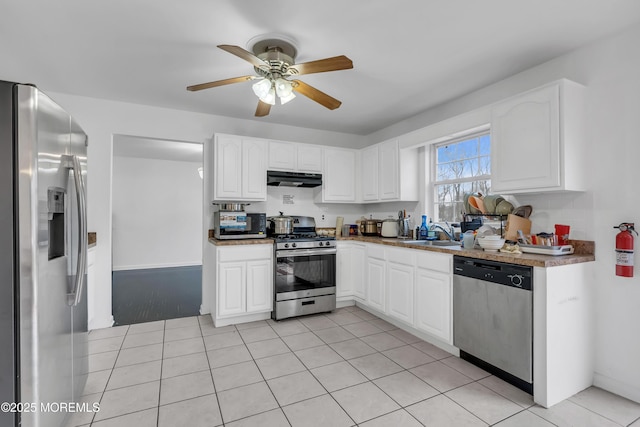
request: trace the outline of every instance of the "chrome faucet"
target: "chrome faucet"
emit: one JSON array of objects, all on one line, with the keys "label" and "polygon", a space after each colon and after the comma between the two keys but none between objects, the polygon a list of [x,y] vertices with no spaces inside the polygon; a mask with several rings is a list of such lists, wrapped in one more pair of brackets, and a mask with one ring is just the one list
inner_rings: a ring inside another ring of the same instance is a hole
[{"label": "chrome faucet", "polygon": [[445,222],[446,228],[439,224],[435,224],[431,225],[430,230],[439,230],[443,232],[448,238],[451,242],[455,240],[455,233],[453,228],[446,220]]}]

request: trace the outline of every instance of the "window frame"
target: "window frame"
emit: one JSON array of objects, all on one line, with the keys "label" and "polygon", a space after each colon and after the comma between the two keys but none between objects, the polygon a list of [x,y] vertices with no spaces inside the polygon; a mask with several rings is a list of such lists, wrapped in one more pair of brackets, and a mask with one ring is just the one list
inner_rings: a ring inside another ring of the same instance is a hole
[{"label": "window frame", "polygon": [[[437,189],[437,185],[460,184],[471,183],[479,181],[491,181],[492,177],[491,173],[456,179],[450,179],[437,181],[438,171],[438,160],[437,149],[443,146],[455,144],[472,139],[484,136],[491,136],[490,128],[484,127],[481,129],[475,129],[466,133],[457,135],[448,139],[437,142],[430,145],[430,185],[429,185],[433,211],[433,217],[434,221],[440,222],[439,204],[438,200]],[[489,151],[489,167],[491,164],[491,148]],[[478,158],[486,156],[478,156]]]}]

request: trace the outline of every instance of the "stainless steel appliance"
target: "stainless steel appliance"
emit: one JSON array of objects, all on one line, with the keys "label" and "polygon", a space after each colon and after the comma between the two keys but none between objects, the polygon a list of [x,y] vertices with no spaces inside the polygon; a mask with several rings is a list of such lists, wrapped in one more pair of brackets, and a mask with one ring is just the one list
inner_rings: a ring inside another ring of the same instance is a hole
[{"label": "stainless steel appliance", "polygon": [[454,256],[453,303],[454,345],[461,350],[461,357],[489,371],[527,392],[533,395],[533,338],[532,267]]},{"label": "stainless steel appliance", "polygon": [[272,216],[267,218],[268,222],[269,222],[268,233],[272,235],[287,235],[293,233],[293,218],[285,215],[281,211],[279,216]]},{"label": "stainless steel appliance", "polygon": [[242,239],[263,238],[267,238],[267,227],[266,214],[262,213],[250,213],[235,211],[216,211],[214,214],[214,237],[221,240],[230,239]]},{"label": "stainless steel appliance", "polygon": [[381,220],[375,219],[363,219],[360,224],[360,230],[359,230],[362,235],[369,236],[376,236],[380,235],[382,224]]},{"label": "stainless steel appliance", "polygon": [[0,412],[0,426],[57,427],[67,424],[68,411],[43,410],[47,405],[81,401],[88,370],[86,267],[87,245],[85,180],[87,159],[87,136],[73,119],[49,98],[33,86],[0,81],[0,227],[2,238],[0,244],[0,402],[29,405],[20,412],[14,406]]},{"label": "stainless steel appliance", "polygon": [[274,309],[271,316],[277,320],[297,316],[330,311],[336,309],[336,241],[334,236],[319,236],[315,229],[315,219],[311,217],[293,216],[293,234],[285,235],[274,235],[275,261],[274,276]]},{"label": "stainless steel appliance", "polygon": [[292,172],[280,171],[273,171],[269,170],[267,173],[267,185],[270,186],[304,187],[312,188],[322,185],[322,175],[315,173]]}]

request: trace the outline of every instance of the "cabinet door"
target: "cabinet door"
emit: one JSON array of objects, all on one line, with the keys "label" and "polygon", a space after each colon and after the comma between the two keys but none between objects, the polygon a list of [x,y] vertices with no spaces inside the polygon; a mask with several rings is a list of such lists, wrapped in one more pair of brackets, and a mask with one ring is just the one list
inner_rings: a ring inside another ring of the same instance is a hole
[{"label": "cabinet door", "polygon": [[369,306],[382,312],[385,312],[385,261],[375,258],[369,257],[367,258],[366,279],[366,290],[367,296],[366,301]]},{"label": "cabinet door", "polygon": [[303,144],[297,144],[297,170],[303,172],[322,173],[322,149],[321,147]]},{"label": "cabinet door", "polygon": [[345,150],[325,149],[324,154],[323,185],[323,202],[355,202],[356,198],[355,184],[356,162],[356,152],[351,150]]},{"label": "cabinet door", "polygon": [[380,178],[379,191],[379,196],[381,200],[394,200],[400,198],[399,189],[399,155],[398,140],[382,143],[379,148],[379,174]]},{"label": "cabinet door", "polygon": [[336,285],[336,298],[346,297],[345,298],[353,296],[354,281],[353,280],[357,270],[353,264],[353,245],[348,243],[338,242],[337,246]]},{"label": "cabinet door", "polygon": [[296,169],[296,144],[287,142],[275,141],[269,141],[268,164],[268,170],[277,170],[292,171]]},{"label": "cabinet door", "polygon": [[218,283],[217,316],[219,317],[246,313],[246,264],[243,262],[218,263]]},{"label": "cabinet door", "polygon": [[362,196],[364,201],[377,201],[379,198],[379,184],[378,177],[379,179],[378,162],[378,146],[363,149],[361,153],[362,181]]},{"label": "cabinet door", "polygon": [[242,198],[242,158],[243,154],[242,143],[242,138],[229,135],[217,135],[215,141],[215,148],[214,152],[215,158],[215,167],[214,200],[238,200]]},{"label": "cabinet door", "polygon": [[366,301],[365,271],[366,257],[366,249],[364,245],[358,245],[353,245],[352,252],[352,259],[351,257],[353,276],[352,278],[353,282],[353,293],[354,297],[362,301]]},{"label": "cabinet door", "polygon": [[415,327],[420,330],[439,338],[452,345],[451,294],[451,275],[421,268],[416,268],[415,295]]},{"label": "cabinet door", "polygon": [[410,325],[413,325],[414,301],[414,266],[400,264],[392,262],[387,262],[386,269],[387,305],[387,314]]},{"label": "cabinet door", "polygon": [[560,136],[559,87],[555,85],[526,93],[497,104],[492,108],[491,129],[491,153],[492,193],[526,191],[557,187],[561,186],[560,161]]},{"label": "cabinet door", "polygon": [[242,149],[243,160],[242,175],[242,200],[266,200],[266,140],[243,138]]},{"label": "cabinet door", "polygon": [[272,275],[271,260],[258,260],[254,261],[247,261],[246,266],[246,313],[268,311],[272,311],[273,295],[272,287],[273,279]]}]

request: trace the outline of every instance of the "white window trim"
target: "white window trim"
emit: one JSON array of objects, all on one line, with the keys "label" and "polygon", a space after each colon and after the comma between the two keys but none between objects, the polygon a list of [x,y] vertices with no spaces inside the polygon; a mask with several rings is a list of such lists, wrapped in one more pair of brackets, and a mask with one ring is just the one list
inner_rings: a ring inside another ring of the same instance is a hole
[{"label": "white window trim", "polygon": [[430,168],[428,190],[429,194],[426,198],[429,202],[433,211],[433,215],[435,218],[435,208],[437,201],[437,196],[435,190],[436,185],[471,182],[491,179],[491,174],[486,174],[453,180],[447,180],[437,181],[437,149],[442,146],[456,143],[484,135],[490,135],[490,128],[487,124],[479,127],[460,132],[449,138],[436,141],[430,144],[429,157],[429,163],[428,168]]}]

